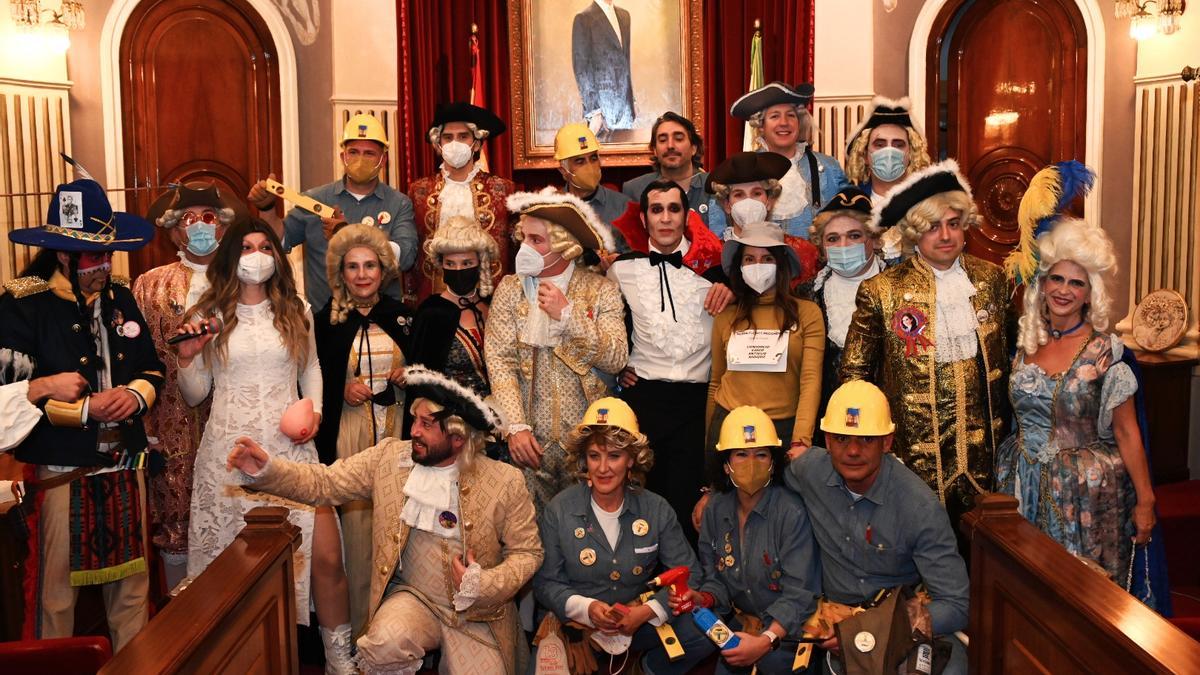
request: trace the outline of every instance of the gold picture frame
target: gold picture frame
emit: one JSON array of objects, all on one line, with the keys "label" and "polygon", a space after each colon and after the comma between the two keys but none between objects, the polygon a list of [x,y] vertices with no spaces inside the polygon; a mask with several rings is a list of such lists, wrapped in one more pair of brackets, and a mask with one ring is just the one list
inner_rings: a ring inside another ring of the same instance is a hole
[{"label": "gold picture frame", "polygon": [[[704,129],[703,9],[701,0],[614,0],[614,16],[605,15],[596,0],[508,0],[512,105],[511,133],[515,169],[554,167],[554,134],[563,124],[584,121],[584,89],[590,90],[594,110],[613,123],[600,137],[605,166],[649,165],[651,157],[648,145],[651,125],[658,116],[670,109],[691,119],[702,134]],[[624,70],[627,96],[618,94],[604,83],[618,82]],[[660,45],[671,40],[676,29],[678,50],[664,55]],[[620,52],[610,51],[611,58],[600,51],[618,46],[628,52],[623,69]],[[588,76],[586,65],[575,66],[580,64],[597,63]]]}]

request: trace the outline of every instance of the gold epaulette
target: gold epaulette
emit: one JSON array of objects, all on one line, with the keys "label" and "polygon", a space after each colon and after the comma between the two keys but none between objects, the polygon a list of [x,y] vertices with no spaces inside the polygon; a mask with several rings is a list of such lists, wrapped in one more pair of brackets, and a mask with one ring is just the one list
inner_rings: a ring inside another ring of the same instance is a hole
[{"label": "gold epaulette", "polygon": [[123,286],[127,288],[130,286],[130,278],[126,276],[122,275],[112,275],[110,278],[111,283],[118,285]]},{"label": "gold epaulette", "polygon": [[36,276],[26,276],[9,280],[3,284],[5,290],[11,294],[16,298],[23,298],[41,292],[49,290],[50,286],[46,280]]}]

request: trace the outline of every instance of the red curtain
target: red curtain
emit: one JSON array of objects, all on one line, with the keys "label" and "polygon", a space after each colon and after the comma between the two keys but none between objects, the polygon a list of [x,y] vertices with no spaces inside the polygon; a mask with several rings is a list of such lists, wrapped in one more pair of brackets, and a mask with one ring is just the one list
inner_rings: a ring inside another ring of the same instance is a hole
[{"label": "red curtain", "polygon": [[704,4],[705,102],[705,166],[712,168],[722,159],[742,150],[744,122],[728,115],[733,102],[748,91],[750,67],[750,45],[756,18],[762,23],[764,76],[766,83],[777,80],[789,83],[813,82],[815,0],[706,0]]},{"label": "red curtain", "polygon": [[[400,157],[399,186],[435,171],[435,156],[425,138],[436,103],[468,99],[471,86],[471,59],[469,45],[472,23],[477,23],[488,107],[507,122],[511,121],[507,0],[397,0],[400,105],[398,123],[400,138],[392,145]],[[761,20],[764,40],[764,73],[767,81],[778,80],[790,82],[812,81],[813,52],[814,0],[704,0],[705,116],[706,166],[714,166],[719,160],[741,149],[743,123],[728,116],[729,105],[747,90],[749,78],[749,47],[755,18]],[[557,174],[551,170],[513,172],[512,145],[507,135],[489,143],[488,156],[492,172],[532,187],[555,182]],[[637,167],[605,171],[605,182],[616,182],[645,172]]]}]

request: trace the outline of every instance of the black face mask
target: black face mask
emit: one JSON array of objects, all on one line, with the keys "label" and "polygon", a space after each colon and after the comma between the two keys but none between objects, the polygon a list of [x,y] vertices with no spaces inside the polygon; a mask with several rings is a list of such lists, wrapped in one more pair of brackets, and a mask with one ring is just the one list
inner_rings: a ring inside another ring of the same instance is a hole
[{"label": "black face mask", "polygon": [[443,279],[449,289],[455,294],[461,296],[467,296],[474,292],[478,285],[480,277],[480,268],[477,266],[469,268],[451,270],[447,269],[443,269]]}]

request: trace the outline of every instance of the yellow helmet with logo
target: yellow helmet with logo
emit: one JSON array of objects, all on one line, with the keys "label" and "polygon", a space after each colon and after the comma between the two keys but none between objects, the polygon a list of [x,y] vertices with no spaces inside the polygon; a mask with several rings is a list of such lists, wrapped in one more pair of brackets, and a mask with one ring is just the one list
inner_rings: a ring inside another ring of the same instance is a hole
[{"label": "yellow helmet with logo", "polygon": [[560,128],[556,134],[554,148],[554,159],[560,161],[577,156],[591,153],[599,150],[600,146],[598,139],[588,126],[583,123],[571,123]]},{"label": "yellow helmet with logo", "polygon": [[740,406],[730,411],[722,424],[716,449],[722,451],[747,448],[778,447],[782,445],[773,422],[765,412],[755,406]]},{"label": "yellow helmet with logo", "polygon": [[368,140],[378,142],[386,149],[389,145],[384,127],[378,118],[372,115],[364,113],[352,115],[344,126],[341,144],[343,148],[347,142],[358,140]]},{"label": "yellow helmet with logo", "polygon": [[622,429],[635,436],[640,434],[639,426],[634,412],[626,402],[614,397],[606,397],[597,400],[590,405],[576,430],[585,431],[585,427],[604,426],[614,426]]},{"label": "yellow helmet with logo", "polygon": [[820,428],[828,433],[858,436],[884,436],[894,432],[895,426],[890,414],[890,407],[887,397],[875,384],[862,380],[851,380],[841,385],[832,395],[826,409],[825,416],[821,421]]}]

